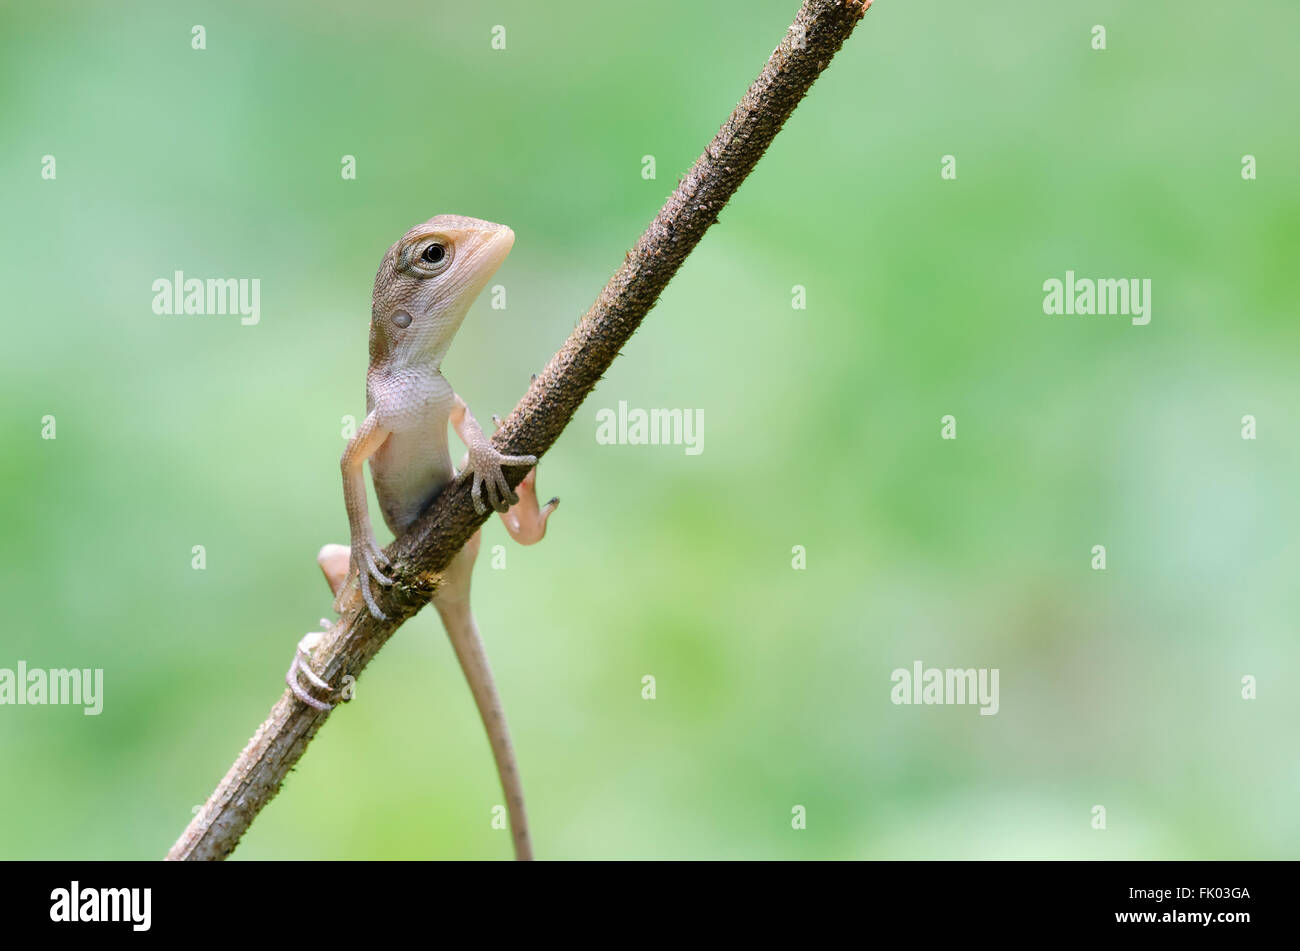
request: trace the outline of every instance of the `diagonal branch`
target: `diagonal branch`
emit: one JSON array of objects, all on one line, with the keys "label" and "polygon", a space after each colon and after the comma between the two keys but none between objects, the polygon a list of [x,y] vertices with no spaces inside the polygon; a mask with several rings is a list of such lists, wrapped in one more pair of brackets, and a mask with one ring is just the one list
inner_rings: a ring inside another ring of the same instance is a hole
[{"label": "diagonal branch", "polygon": [[[755,82],[671,196],[570,336],[492,439],[504,453],[542,455],[550,448],[645,316],[678,269],[757,162],[791,113],[869,8],[872,0],[805,0],[797,18]],[[315,651],[315,668],[332,684],[359,675],[397,628],[431,600],[439,574],[487,518],[474,512],[467,483],[441,492],[422,518],[388,548],[396,583],[379,598],[388,621],[376,621],[357,598]],[[167,856],[168,860],[208,860],[228,857],[260,810],[276,795],[284,779],[330,714],[303,705],[287,690]],[[513,487],[527,470],[506,471]]]}]

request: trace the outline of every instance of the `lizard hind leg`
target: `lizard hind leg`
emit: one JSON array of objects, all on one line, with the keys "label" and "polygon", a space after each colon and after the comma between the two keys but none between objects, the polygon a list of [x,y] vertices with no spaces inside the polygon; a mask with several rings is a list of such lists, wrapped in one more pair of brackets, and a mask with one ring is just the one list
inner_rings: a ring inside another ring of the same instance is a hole
[{"label": "lizard hind leg", "polygon": [[[559,497],[552,497],[545,506],[539,506],[536,490],[536,478],[537,466],[533,466],[515,490],[516,500],[507,510],[499,512],[501,520],[510,536],[520,545],[530,545],[539,542],[545,535],[547,520],[560,503]],[[465,472],[468,460],[468,456],[462,461],[458,471]],[[492,417],[499,422],[499,417]]]},{"label": "lizard hind leg", "polygon": [[[515,489],[518,499],[507,511],[500,513],[501,519],[511,537],[520,545],[530,545],[541,541],[545,534],[547,520],[560,503],[559,497],[554,497],[543,507],[539,507],[536,489],[537,466],[533,466]],[[503,421],[497,414],[492,416],[496,429],[500,429]]]},{"label": "lizard hind leg", "polygon": [[554,497],[544,506],[539,508],[535,484],[537,470],[535,466],[528,473],[516,489],[519,500],[506,511],[500,514],[501,519],[511,537],[520,545],[530,545],[539,542],[545,535],[547,520],[557,507],[560,501],[558,497]]},{"label": "lizard hind leg", "polygon": [[[321,619],[322,630],[306,634],[299,642],[293,660],[285,678],[287,684],[295,696],[304,703],[323,712],[332,709],[332,705],[311,696],[299,681],[299,673],[320,690],[331,690],[330,684],[314,672],[311,666],[311,654],[320,642],[330,625],[327,619]],[[347,579],[350,562],[350,548],[344,545],[327,544],[318,552],[317,561],[333,594],[337,596]]]},{"label": "lizard hind leg", "polygon": [[324,575],[332,593],[337,596],[347,578],[350,565],[350,548],[344,545],[336,544],[327,544],[321,548],[317,556],[317,561]]},{"label": "lizard hind leg", "polygon": [[285,676],[286,683],[295,696],[302,702],[320,711],[329,711],[334,705],[314,698],[308,693],[299,681],[298,676],[300,674],[317,687],[327,691],[331,690],[330,684],[314,672],[311,666],[311,655],[331,625],[327,619],[321,619],[322,631],[307,633],[300,641],[296,649],[294,658]]}]

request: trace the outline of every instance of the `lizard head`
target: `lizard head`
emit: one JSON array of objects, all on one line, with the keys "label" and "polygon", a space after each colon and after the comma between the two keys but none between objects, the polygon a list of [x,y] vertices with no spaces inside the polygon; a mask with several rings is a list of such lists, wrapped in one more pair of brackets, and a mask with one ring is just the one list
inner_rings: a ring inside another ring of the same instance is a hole
[{"label": "lizard head", "polygon": [[514,231],[503,225],[463,216],[439,215],[411,229],[387,251],[377,273],[373,291],[370,348],[371,362],[390,364],[440,363],[470,306],[509,253],[514,241]]}]

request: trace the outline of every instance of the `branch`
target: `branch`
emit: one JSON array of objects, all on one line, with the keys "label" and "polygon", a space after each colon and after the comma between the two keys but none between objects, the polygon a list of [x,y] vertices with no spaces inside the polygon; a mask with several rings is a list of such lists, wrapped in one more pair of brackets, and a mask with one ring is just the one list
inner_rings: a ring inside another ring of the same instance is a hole
[{"label": "branch", "polygon": [[[793,24],[739,104],[671,196],[573,332],[492,439],[502,453],[542,455],[551,447],[684,261],[757,162],[791,113],[869,8],[872,0],[805,0]],[[378,597],[388,621],[374,620],[358,597],[315,649],[315,668],[333,685],[360,674],[396,629],[431,600],[442,571],[488,516],[475,514],[467,483],[443,490],[423,516],[388,549],[395,584]],[[302,704],[287,690],[167,856],[168,860],[210,860],[228,857],[260,810],[276,795],[284,779],[330,714]],[[524,477],[525,468],[506,470],[512,487]]]}]

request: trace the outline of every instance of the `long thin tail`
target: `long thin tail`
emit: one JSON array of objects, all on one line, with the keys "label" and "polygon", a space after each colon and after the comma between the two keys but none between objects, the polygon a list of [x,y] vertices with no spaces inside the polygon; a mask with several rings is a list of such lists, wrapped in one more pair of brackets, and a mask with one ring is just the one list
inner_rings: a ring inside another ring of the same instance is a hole
[{"label": "long thin tail", "polygon": [[[478,549],[481,535],[477,532],[448,570],[445,586],[433,602],[438,611],[468,683],[487,732],[506,800],[516,857],[520,860],[531,860],[533,855],[520,776],[503,708],[477,626],[470,610],[468,598],[469,577]],[[318,561],[333,593],[337,594],[348,573],[350,550],[346,545],[327,545],[319,552]]]},{"label": "long thin tail", "polygon": [[474,698],[488,736],[505,796],[516,856],[517,860],[531,860],[533,856],[521,780],[503,708],[480,635],[466,599],[447,603],[435,598],[435,603]]}]

